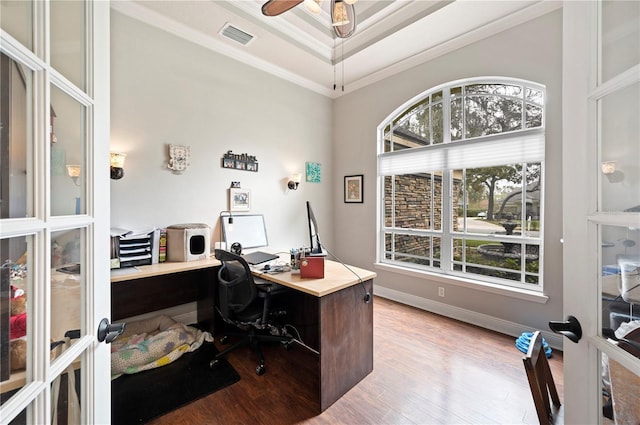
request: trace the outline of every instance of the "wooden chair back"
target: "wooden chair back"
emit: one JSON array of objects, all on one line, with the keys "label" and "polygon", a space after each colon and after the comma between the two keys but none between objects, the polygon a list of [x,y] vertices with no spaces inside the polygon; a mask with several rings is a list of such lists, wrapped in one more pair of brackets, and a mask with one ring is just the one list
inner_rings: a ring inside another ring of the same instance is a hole
[{"label": "wooden chair back", "polygon": [[543,425],[554,424],[558,419],[562,417],[561,408],[561,404],[542,343],[542,336],[540,331],[536,331],[531,339],[527,353],[523,360],[524,365],[533,399],[540,424]]}]

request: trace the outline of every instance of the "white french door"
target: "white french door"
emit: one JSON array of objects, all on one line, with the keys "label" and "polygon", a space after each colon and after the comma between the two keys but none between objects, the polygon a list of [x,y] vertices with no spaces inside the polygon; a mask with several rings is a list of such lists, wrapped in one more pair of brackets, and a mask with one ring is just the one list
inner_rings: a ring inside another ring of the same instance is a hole
[{"label": "white french door", "polygon": [[[0,259],[2,274],[0,345],[2,349],[0,359],[0,422],[16,424],[77,423],[110,423],[110,358],[108,346],[98,342],[96,335],[100,319],[110,316],[109,220],[109,2],[45,0],[0,0],[0,52],[2,59],[0,90]],[[26,298],[26,316],[11,312],[8,306],[17,304]]]},{"label": "white french door", "polygon": [[[640,3],[632,1],[567,1],[563,9],[563,168],[564,312],[577,318],[582,328],[582,337],[578,343],[564,341],[565,423],[610,423],[603,415],[603,407],[611,397],[615,407],[615,423],[638,423],[638,398],[640,394],[640,359],[612,342],[621,335],[610,333],[640,321],[640,256]],[[635,400],[631,406],[624,404],[630,399]]]}]

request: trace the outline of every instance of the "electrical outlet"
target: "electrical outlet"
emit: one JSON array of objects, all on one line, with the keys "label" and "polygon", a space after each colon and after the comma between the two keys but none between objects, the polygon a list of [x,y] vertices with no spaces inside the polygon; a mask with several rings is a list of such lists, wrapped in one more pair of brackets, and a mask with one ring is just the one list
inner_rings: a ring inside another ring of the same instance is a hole
[{"label": "electrical outlet", "polygon": [[445,291],[444,287],[439,287],[438,290],[438,296],[441,297],[445,297]]}]

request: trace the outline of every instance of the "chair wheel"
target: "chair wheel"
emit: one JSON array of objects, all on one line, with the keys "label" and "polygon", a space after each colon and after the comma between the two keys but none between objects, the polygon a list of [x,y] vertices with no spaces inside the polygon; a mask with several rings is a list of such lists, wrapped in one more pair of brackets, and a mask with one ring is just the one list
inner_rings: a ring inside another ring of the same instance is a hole
[{"label": "chair wheel", "polygon": [[226,336],[221,337],[220,342],[222,344],[226,344],[228,340],[228,336],[224,335]]},{"label": "chair wheel", "polygon": [[261,364],[262,365],[258,365],[255,370],[257,375],[260,376],[262,376],[265,372],[265,366]]},{"label": "chair wheel", "polygon": [[210,368],[214,368],[218,365],[219,361],[218,359],[214,359],[210,361],[209,366]]}]

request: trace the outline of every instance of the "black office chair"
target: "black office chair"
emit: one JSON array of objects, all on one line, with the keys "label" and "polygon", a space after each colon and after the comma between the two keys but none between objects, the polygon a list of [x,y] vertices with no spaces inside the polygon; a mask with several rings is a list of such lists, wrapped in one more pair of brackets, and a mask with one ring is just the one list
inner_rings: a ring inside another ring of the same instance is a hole
[{"label": "black office chair", "polygon": [[[286,314],[283,310],[271,311],[271,296],[287,291],[286,287],[273,283],[254,278],[246,261],[240,256],[224,250],[215,249],[215,257],[223,263],[218,273],[218,294],[216,300],[216,308],[221,317],[225,322],[246,331],[240,334],[243,338],[235,344],[218,353],[210,363],[212,369],[228,352],[247,345],[258,354],[260,363],[256,368],[256,373],[261,376],[265,371],[264,358],[259,342],[281,342],[287,349],[293,338],[289,335],[272,320],[274,316],[282,317]],[[228,339],[226,334],[220,341],[224,343]]]}]

